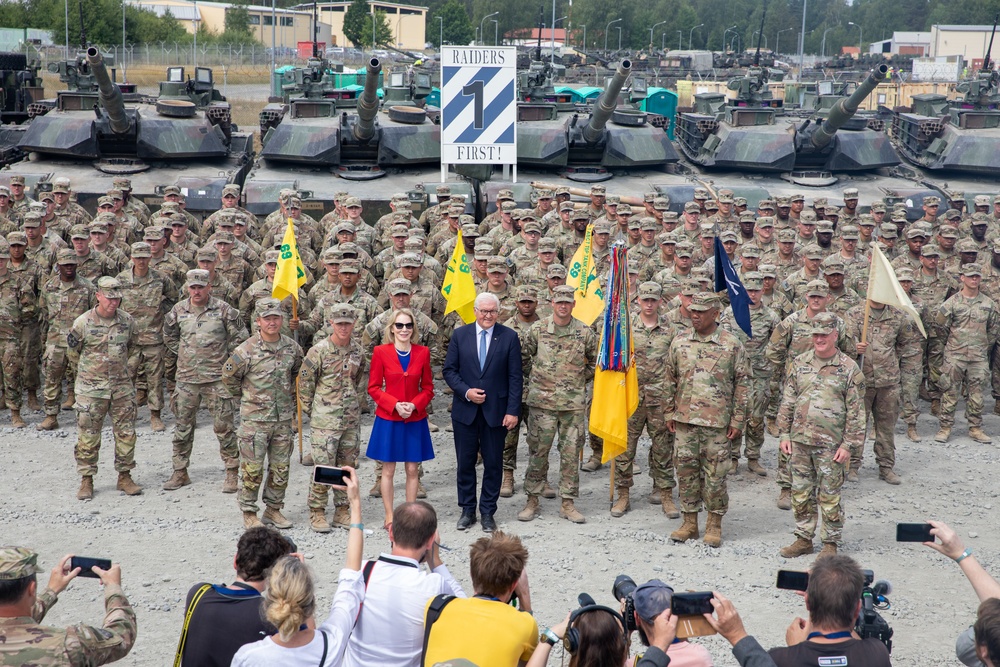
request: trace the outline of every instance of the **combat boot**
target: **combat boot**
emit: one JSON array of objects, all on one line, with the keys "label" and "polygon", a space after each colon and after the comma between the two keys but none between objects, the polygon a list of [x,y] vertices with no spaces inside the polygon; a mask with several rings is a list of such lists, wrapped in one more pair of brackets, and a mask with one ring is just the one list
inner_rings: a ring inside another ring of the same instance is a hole
[{"label": "combat boot", "polygon": [[713,548],[717,548],[721,546],[722,542],[721,526],[722,520],[722,515],[709,512],[707,516],[705,532],[703,542],[706,545]]},{"label": "combat boot", "polygon": [[779,496],[777,500],[777,508],[784,510],[791,510],[791,496],[790,489],[782,488],[780,491]]},{"label": "combat boot", "polygon": [[594,472],[600,469],[602,466],[601,458],[596,456],[592,455],[588,460],[581,465],[581,470],[588,472]]},{"label": "combat boot", "polygon": [[90,476],[83,476],[77,496],[78,500],[91,500],[93,497],[93,478]]},{"label": "combat boot", "polygon": [[672,498],[672,493],[669,489],[663,491],[661,494],[661,505],[663,513],[665,514],[667,518],[675,519],[680,517],[680,513]]},{"label": "combat boot", "polygon": [[696,539],[699,537],[698,518],[698,512],[683,512],[683,522],[680,528],[672,532],[669,536],[671,540],[678,542],[685,542],[691,539]]},{"label": "combat boot", "polygon": [[261,518],[261,522],[265,525],[271,525],[279,529],[290,529],[293,525],[288,519],[283,516],[279,508],[275,508],[268,506],[265,510]]},{"label": "combat boot", "polygon": [[618,499],[611,508],[611,517],[622,517],[626,512],[630,510],[630,489],[627,487],[618,487]]},{"label": "combat boot", "polygon": [[427,499],[427,490],[419,479],[418,480],[416,495],[416,499]]},{"label": "combat boot", "polygon": [[432,422],[431,423],[428,419],[428,428],[431,433],[435,433],[440,431],[438,430],[440,430],[438,426]]},{"label": "combat boot", "polygon": [[996,400],[994,406],[994,414],[1000,415],[1000,400]]},{"label": "combat boot", "polygon": [[147,391],[144,389],[138,389],[136,395],[136,407],[142,407],[147,405],[148,400]]},{"label": "combat boot", "polygon": [[732,458],[731,461],[731,465],[730,469],[727,473],[727,475],[732,477],[739,478],[739,458]]},{"label": "combat boot", "polygon": [[37,395],[37,391],[32,390],[28,392],[27,397],[27,401],[28,409],[32,411],[40,411],[41,407],[39,403]]},{"label": "combat boot", "polygon": [[812,541],[798,536],[795,541],[789,546],[781,548],[779,552],[782,557],[787,558],[794,558],[814,553],[814,549]]},{"label": "combat boot", "polygon": [[336,507],[331,525],[341,528],[349,530],[351,522],[349,506],[344,505]]},{"label": "combat boot", "polygon": [[923,439],[919,435],[916,428],[916,424],[908,424],[907,429],[907,437],[913,442],[919,442]]},{"label": "combat boot", "polygon": [[243,511],[243,521],[245,529],[248,529],[261,526],[263,525],[258,517],[256,512],[252,511]]},{"label": "combat boot", "polygon": [[134,482],[129,472],[120,472],[118,479],[116,489],[123,492],[129,496],[142,495],[142,488]]},{"label": "combat boot", "polygon": [[513,496],[514,479],[513,478],[513,470],[504,469],[503,472],[502,484],[499,493],[500,497],[508,498]]},{"label": "combat boot", "polygon": [[36,430],[43,431],[50,431],[59,428],[59,426],[56,415],[46,415],[45,419],[41,423],[36,426]]},{"label": "combat boot", "polygon": [[902,480],[893,470],[892,468],[884,467],[880,469],[879,478],[891,485],[900,485]]},{"label": "combat boot", "polygon": [[325,516],[324,510],[320,509],[310,509],[310,527],[312,531],[319,533],[330,533],[332,529]]},{"label": "combat boot", "polygon": [[774,437],[778,437],[778,429],[776,423],[776,418],[772,417],[768,417],[766,420],[766,429],[769,434]]},{"label": "combat boot", "polygon": [[654,505],[658,505],[662,503],[661,494],[661,490],[655,487],[648,496],[647,499],[649,504]]},{"label": "combat boot", "polygon": [[538,496],[534,495],[528,495],[527,503],[517,517],[521,521],[530,521],[536,518],[539,513],[539,503]]},{"label": "combat boot", "polygon": [[314,459],[311,453],[305,453],[300,463],[304,466],[311,467],[315,465]]},{"label": "combat boot", "polygon": [[[238,489],[238,468],[227,468],[224,482],[222,488],[222,493],[229,494],[236,493]],[[190,483],[189,478],[186,482]],[[187,475],[185,471],[185,476]]]},{"label": "combat boot", "polygon": [[19,409],[15,409],[11,408],[11,419],[12,427],[17,428],[25,428],[26,424],[21,416]]},{"label": "combat boot", "polygon": [[380,485],[381,483],[380,478],[376,478],[376,479],[371,489],[369,490],[368,495],[371,497],[381,497],[381,490]]},{"label": "combat boot", "polygon": [[859,473],[858,469],[854,468],[849,468],[847,472],[846,479],[847,482],[855,483],[859,482]]},{"label": "combat boot", "polygon": [[546,479],[544,484],[542,493],[541,494],[542,497],[548,499],[553,499],[557,496],[556,492]]},{"label": "combat boot", "polygon": [[186,469],[173,470],[174,471],[171,477],[163,484],[162,489],[165,490],[170,491],[179,489],[184,486],[190,485],[191,481],[189,477]]},{"label": "combat boot", "polygon": [[574,523],[581,524],[586,523],[586,518],[575,508],[573,499],[566,498],[562,500],[562,505],[559,513],[561,518],[565,518]]},{"label": "combat boot", "polygon": [[762,477],[767,477],[768,473],[766,469],[761,465],[757,459],[753,459],[748,461],[747,468],[750,472]]},{"label": "combat boot", "polygon": [[75,403],[75,393],[74,388],[70,387],[67,392],[67,396],[64,402],[60,405],[61,410],[73,410]]},{"label": "combat boot", "polygon": [[941,426],[939,430],[936,434],[934,440],[939,443],[945,443],[949,440],[951,433],[951,427]]},{"label": "combat boot", "polygon": [[156,410],[151,410],[150,415],[150,420],[151,430],[154,432],[161,432],[165,431],[165,426],[161,419],[160,415],[160,411]]},{"label": "combat boot", "polygon": [[838,552],[838,546],[834,543],[824,543],[822,549],[816,558],[821,558],[832,555],[836,555]]},{"label": "combat boot", "polygon": [[934,416],[939,416],[940,410],[940,406],[941,404],[940,399],[933,399],[931,402],[931,414]]},{"label": "combat boot", "polygon": [[981,429],[983,428],[976,426],[978,427],[970,427],[969,432],[969,437],[980,443],[987,444],[992,444],[992,439]]}]

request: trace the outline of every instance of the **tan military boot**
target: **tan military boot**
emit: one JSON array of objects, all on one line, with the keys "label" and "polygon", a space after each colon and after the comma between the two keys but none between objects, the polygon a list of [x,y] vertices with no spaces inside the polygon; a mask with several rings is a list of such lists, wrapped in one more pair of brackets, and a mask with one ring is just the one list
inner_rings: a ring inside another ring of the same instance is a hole
[{"label": "tan military boot", "polygon": [[838,552],[838,546],[834,543],[824,543],[822,549],[816,558],[822,558],[831,555],[836,555]]},{"label": "tan military boot", "polygon": [[539,513],[539,501],[538,496],[532,495],[528,495],[527,503],[517,517],[521,521],[530,521],[537,517]]},{"label": "tan military boot", "polygon": [[422,481],[418,480],[416,496],[417,499],[427,499],[427,490],[422,483]]},{"label": "tan military boot", "polygon": [[325,516],[324,510],[320,509],[310,509],[310,527],[312,531],[319,533],[330,533],[332,529]]},{"label": "tan military boot", "polygon": [[994,414],[1000,415],[1000,400],[996,400],[994,406]]},{"label": "tan military boot", "polygon": [[721,531],[722,515],[709,512],[707,516],[706,525],[703,543],[708,546],[714,548],[720,547],[722,543],[722,535]]},{"label": "tan military boot", "polygon": [[43,431],[50,431],[59,428],[59,426],[56,415],[46,415],[45,419],[40,423],[36,426],[36,430]]},{"label": "tan military boot", "polygon": [[951,427],[941,426],[934,438],[935,442],[941,443],[945,443],[949,440],[951,433]]},{"label": "tan military boot", "polygon": [[915,424],[908,424],[907,429],[907,437],[913,442],[918,442],[923,441],[921,437],[918,433]]},{"label": "tan military boot", "polygon": [[740,458],[731,458],[731,465],[730,469],[727,473],[727,475],[732,477],[739,478],[739,464]]},{"label": "tan military boot", "polygon": [[849,468],[846,475],[846,481],[848,482],[855,483],[859,482],[859,473],[858,469],[854,468]]},{"label": "tan military boot", "polygon": [[345,529],[349,529],[351,524],[350,511],[348,506],[344,505],[336,507],[331,525]]},{"label": "tan military boot", "polygon": [[630,510],[630,489],[627,487],[618,487],[618,499],[611,508],[611,517],[622,517],[626,512]]},{"label": "tan military boot", "polygon": [[900,477],[894,472],[892,468],[884,467],[880,469],[879,478],[891,485],[900,485],[902,481]]},{"label": "tan military boot", "polygon": [[766,429],[769,434],[774,437],[778,437],[778,429],[776,423],[776,418],[772,417],[768,417],[766,420]]},{"label": "tan military boot", "polygon": [[661,496],[661,489],[654,488],[648,496],[647,499],[649,504],[654,505],[660,505],[662,501]]},{"label": "tan military boot", "polygon": [[32,390],[27,392],[27,401],[28,409],[32,411],[40,411],[41,407],[39,403],[37,395],[37,391]]},{"label": "tan military boot", "polygon": [[596,456],[592,455],[588,460],[581,465],[581,470],[588,472],[594,472],[600,469],[602,466],[601,458]]},{"label": "tan military boot", "polygon": [[779,496],[777,500],[777,508],[784,510],[791,510],[791,496],[790,489],[782,488],[780,491]]},{"label": "tan military boot", "polygon": [[556,492],[546,479],[544,484],[541,496],[547,499],[553,499],[557,497]]},{"label": "tan military boot", "polygon": [[940,406],[941,404],[940,399],[933,399],[931,402],[931,414],[934,416],[938,416],[940,412]]},{"label": "tan military boot", "polygon": [[668,489],[661,492],[661,505],[663,513],[665,514],[667,518],[675,519],[680,517],[680,513],[672,498],[672,492]]},{"label": "tan military boot", "polygon": [[581,524],[586,523],[586,518],[575,508],[574,501],[567,498],[562,500],[562,504],[559,514],[561,518],[565,518],[574,523]]},{"label": "tan military boot", "polygon": [[117,490],[122,491],[129,496],[142,495],[142,487],[135,483],[129,472],[121,472],[119,475],[116,487]]},{"label": "tan military boot", "polygon": [[969,432],[969,437],[980,443],[987,444],[992,444],[992,439],[981,429],[983,428],[976,426],[978,427],[970,427]]},{"label": "tan military boot", "polygon": [[147,390],[141,389],[137,390],[136,397],[136,403],[137,407],[142,407],[147,405],[148,399]]},{"label": "tan military boot", "polygon": [[696,539],[699,537],[698,516],[698,512],[683,512],[683,522],[681,526],[670,534],[670,539],[677,542],[685,542],[691,539]]},{"label": "tan military boot", "polygon": [[380,483],[381,485],[380,477],[377,477],[371,489],[369,490],[368,495],[371,497],[381,497],[381,490]]},{"label": "tan military boot", "polygon": [[151,410],[150,415],[150,420],[151,430],[155,432],[163,432],[166,428],[160,417],[160,411],[156,410],[156,411]]},{"label": "tan military boot", "polygon": [[759,460],[754,459],[748,461],[747,468],[750,472],[762,477],[767,477],[768,473],[766,469],[760,464]]},{"label": "tan military boot", "polygon": [[243,511],[243,521],[245,529],[248,529],[261,526],[263,525],[258,517],[256,512],[250,511]]},{"label": "tan military boot", "polygon": [[17,428],[25,428],[26,424],[21,416],[19,409],[11,409],[11,419],[12,427]]},{"label": "tan military boot", "polygon": [[271,525],[279,529],[289,529],[294,525],[288,519],[284,517],[279,509],[268,506],[265,510],[261,518],[261,522],[265,525]]},{"label": "tan military boot", "polygon": [[93,478],[90,476],[83,476],[77,496],[78,500],[89,500],[93,498],[94,489],[93,488]]},{"label": "tan military boot", "polygon": [[432,421],[431,423],[428,419],[428,427],[430,432],[433,433],[439,432],[440,428],[435,424]]},{"label": "tan military boot", "polygon": [[[222,489],[222,493],[229,494],[236,493],[238,489],[238,469],[234,468],[229,468],[225,470],[226,474]],[[189,479],[187,483],[191,483]]]},{"label": "tan military boot", "polygon": [[61,405],[61,410],[73,410],[75,403],[75,392],[72,387],[67,390],[67,396],[65,400]]},{"label": "tan military boot", "polygon": [[795,542],[788,546],[781,548],[779,552],[782,557],[787,558],[793,558],[814,553],[814,549],[812,541],[797,536]]},{"label": "tan military boot", "polygon": [[503,472],[502,484],[499,493],[500,497],[508,498],[513,496],[514,479],[513,478],[513,470],[504,469]]},{"label": "tan military boot", "polygon": [[315,465],[314,459],[311,453],[305,453],[300,463],[304,466],[311,467]]},{"label": "tan military boot", "polygon": [[181,469],[179,470],[175,470],[170,478],[163,484],[162,489],[169,491],[180,489],[181,487],[192,484],[186,469]]}]

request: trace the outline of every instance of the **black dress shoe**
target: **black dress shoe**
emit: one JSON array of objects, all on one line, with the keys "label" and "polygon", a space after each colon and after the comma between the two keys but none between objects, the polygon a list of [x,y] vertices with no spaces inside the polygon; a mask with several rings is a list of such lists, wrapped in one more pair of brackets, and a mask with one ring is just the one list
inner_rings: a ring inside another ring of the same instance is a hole
[{"label": "black dress shoe", "polygon": [[457,524],[457,530],[463,531],[472,526],[476,521],[476,515],[474,511],[464,511]]},{"label": "black dress shoe", "polygon": [[483,514],[482,516],[481,525],[484,532],[491,533],[497,530],[497,526],[493,515],[489,514]]}]

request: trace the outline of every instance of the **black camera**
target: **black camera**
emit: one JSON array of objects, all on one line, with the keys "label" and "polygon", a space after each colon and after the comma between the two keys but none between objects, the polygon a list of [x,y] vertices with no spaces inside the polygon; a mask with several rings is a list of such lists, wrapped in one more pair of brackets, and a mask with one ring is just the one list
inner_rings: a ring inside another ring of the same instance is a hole
[{"label": "black camera", "polygon": [[637,587],[637,585],[632,578],[623,574],[616,577],[612,589],[612,593],[615,598],[624,604],[623,616],[625,623],[626,634],[638,630],[636,623],[633,594]]},{"label": "black camera", "polygon": [[891,604],[886,595],[891,592],[891,584],[885,580],[874,581],[874,574],[872,570],[863,570],[864,578],[864,585],[861,596],[862,604],[861,611],[855,625],[855,631],[861,639],[874,638],[882,642],[891,654],[893,630],[877,610],[885,610],[890,608]]}]

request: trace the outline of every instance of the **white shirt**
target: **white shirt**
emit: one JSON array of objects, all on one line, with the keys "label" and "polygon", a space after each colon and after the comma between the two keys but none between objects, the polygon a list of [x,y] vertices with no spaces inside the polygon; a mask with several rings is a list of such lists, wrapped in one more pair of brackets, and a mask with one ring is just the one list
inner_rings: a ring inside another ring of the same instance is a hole
[{"label": "white shirt", "polygon": [[[344,569],[340,572],[337,590],[333,599],[330,615],[316,631],[311,642],[301,647],[289,648],[280,646],[270,637],[242,646],[233,657],[232,667],[271,667],[278,665],[285,667],[333,667],[340,665],[347,641],[365,595],[364,581],[360,571]],[[323,654],[323,637],[319,630],[325,631],[327,642],[327,653],[325,662],[320,666],[320,660]]]},{"label": "white shirt", "polygon": [[[423,642],[425,609],[429,600],[439,594],[450,594],[459,597],[467,597],[459,584],[443,564],[430,573],[421,570],[417,560],[383,553],[372,570],[360,616],[347,645],[343,663],[343,667],[419,667]],[[382,559],[394,561],[385,563]]]},{"label": "white shirt", "polygon": [[479,357],[479,350],[481,338],[484,331],[486,332],[486,344],[487,356],[490,347],[495,327],[495,325],[487,329],[483,329],[477,321],[475,324],[476,329],[475,352],[477,361]]}]

